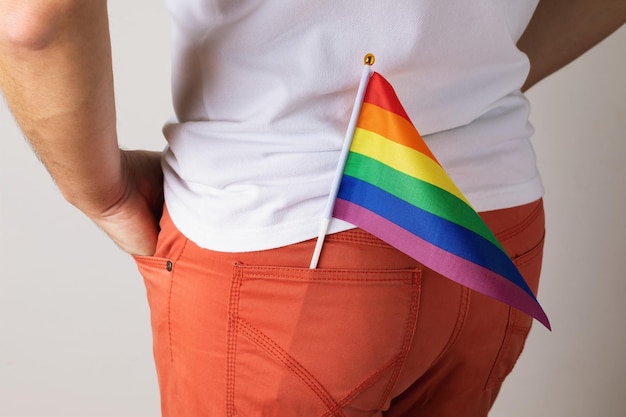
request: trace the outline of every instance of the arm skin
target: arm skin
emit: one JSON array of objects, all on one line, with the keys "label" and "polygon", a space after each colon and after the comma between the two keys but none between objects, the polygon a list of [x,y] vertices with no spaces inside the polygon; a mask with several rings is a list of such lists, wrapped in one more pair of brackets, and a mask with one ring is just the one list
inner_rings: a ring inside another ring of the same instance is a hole
[{"label": "arm skin", "polygon": [[0,87],[6,100],[23,132],[59,187],[65,198],[92,219],[126,252],[141,255],[153,255],[156,246],[157,228],[156,220],[162,193],[162,178],[159,153],[141,151],[129,152],[118,150],[107,6],[106,0],[0,0]]},{"label": "arm skin", "polygon": [[540,0],[537,8],[528,26],[517,45],[520,49],[528,55],[531,66],[530,73],[521,91],[525,91],[543,79],[571,62],[611,34],[626,22],[626,0]]}]

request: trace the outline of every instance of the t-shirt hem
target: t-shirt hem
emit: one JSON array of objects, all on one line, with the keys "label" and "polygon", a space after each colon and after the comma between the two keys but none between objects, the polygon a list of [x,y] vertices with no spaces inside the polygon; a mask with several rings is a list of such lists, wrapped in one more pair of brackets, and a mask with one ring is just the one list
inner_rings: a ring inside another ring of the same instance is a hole
[{"label": "t-shirt hem", "polygon": [[[175,226],[187,238],[200,247],[211,250],[222,252],[238,253],[258,251],[278,248],[316,238],[320,232],[321,218],[308,218],[297,223],[279,224],[253,230],[249,229],[238,229],[234,227],[223,228],[210,228],[192,221],[191,217],[184,207],[166,198],[169,213]],[[534,180],[519,185],[480,194],[465,194],[476,211],[481,212],[510,208],[530,203],[539,199],[543,196],[543,186],[538,175]],[[333,218],[326,234],[331,234],[352,229],[357,227],[342,220]]]},{"label": "t-shirt hem", "polygon": [[[169,214],[176,228],[188,239],[201,248],[221,252],[240,253],[267,250],[291,245],[318,237],[322,221],[321,217],[316,219],[311,219],[293,224],[280,224],[254,230],[230,228],[210,228],[196,224],[192,221],[188,221],[189,217],[185,210],[173,202],[166,202]],[[357,227],[342,220],[333,218],[330,223],[327,234],[331,234],[352,229]]]}]

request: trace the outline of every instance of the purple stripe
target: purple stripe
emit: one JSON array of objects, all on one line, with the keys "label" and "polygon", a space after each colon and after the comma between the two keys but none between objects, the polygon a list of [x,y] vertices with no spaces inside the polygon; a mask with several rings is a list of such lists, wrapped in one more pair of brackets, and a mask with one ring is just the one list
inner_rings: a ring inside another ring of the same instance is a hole
[{"label": "purple stripe", "polygon": [[424,240],[382,217],[362,207],[342,199],[337,199],[335,204],[334,217],[350,222],[380,238],[396,248],[422,263],[429,268],[456,282],[514,307],[530,315],[550,329],[549,321],[545,313],[537,301],[515,284],[498,274],[490,270],[452,254]]}]

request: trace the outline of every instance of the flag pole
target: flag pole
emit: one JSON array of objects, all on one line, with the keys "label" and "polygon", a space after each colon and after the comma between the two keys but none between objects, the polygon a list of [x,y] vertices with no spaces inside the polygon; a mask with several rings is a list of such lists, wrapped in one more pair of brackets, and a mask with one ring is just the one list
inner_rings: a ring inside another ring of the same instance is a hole
[{"label": "flag pole", "polygon": [[325,237],[327,233],[332,217],[335,202],[339,189],[343,172],[354,134],[356,129],[356,125],[361,108],[367,85],[372,72],[371,68],[375,60],[374,54],[367,54],[364,58],[364,62],[365,66],[362,73],[353,109],[343,144],[333,182],[322,220],[316,244],[310,265],[310,269],[316,269],[320,256]]}]

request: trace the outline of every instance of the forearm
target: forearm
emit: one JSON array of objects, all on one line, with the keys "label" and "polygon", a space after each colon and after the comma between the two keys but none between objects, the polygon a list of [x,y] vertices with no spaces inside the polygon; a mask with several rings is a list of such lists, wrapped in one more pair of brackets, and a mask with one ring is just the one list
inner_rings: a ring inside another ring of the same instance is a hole
[{"label": "forearm", "polygon": [[0,0],[0,87],[20,127],[68,200],[84,210],[97,210],[118,198],[121,167],[121,160],[116,137],[111,57],[106,0]]},{"label": "forearm", "polygon": [[623,25],[626,20],[626,1],[622,0],[541,0],[526,30],[518,42],[518,47],[529,56],[531,67],[530,72],[526,82],[522,89],[524,91],[543,79],[571,62]]}]

